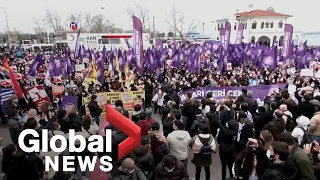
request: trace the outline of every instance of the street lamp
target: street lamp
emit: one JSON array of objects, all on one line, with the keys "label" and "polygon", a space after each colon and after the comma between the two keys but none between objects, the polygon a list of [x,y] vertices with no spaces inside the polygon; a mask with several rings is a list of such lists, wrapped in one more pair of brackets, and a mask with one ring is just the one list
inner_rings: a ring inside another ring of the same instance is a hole
[{"label": "street lamp", "polygon": [[10,35],[9,26],[7,14],[6,8],[0,7],[0,9],[3,9],[5,13],[6,19],[7,32],[8,40],[8,45],[10,48],[10,38],[11,40]]}]

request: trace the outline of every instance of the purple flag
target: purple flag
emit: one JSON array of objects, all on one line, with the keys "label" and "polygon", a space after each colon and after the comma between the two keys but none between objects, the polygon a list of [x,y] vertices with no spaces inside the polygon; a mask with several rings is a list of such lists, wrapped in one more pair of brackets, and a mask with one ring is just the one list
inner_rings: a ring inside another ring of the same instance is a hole
[{"label": "purple flag", "polygon": [[228,49],[230,42],[231,29],[231,25],[227,20],[225,23],[225,35],[224,33],[225,39],[224,37],[225,43],[225,47],[224,47],[226,51],[227,49],[228,51]]},{"label": "purple flag", "polygon": [[221,28],[219,32],[220,36],[220,42],[224,50],[226,48],[225,41],[225,29],[223,28]]},{"label": "purple flag", "polygon": [[44,60],[42,58],[40,54],[38,54],[32,64],[28,73],[28,76],[35,76],[37,70],[40,66],[44,64]]},{"label": "purple flag", "polygon": [[140,75],[143,75],[144,71],[144,67],[143,52],[143,46],[142,35],[142,31],[143,31],[141,22],[137,17],[133,16],[133,33],[134,49],[136,57],[136,64],[137,70]]},{"label": "purple flag", "polygon": [[268,51],[263,53],[261,57],[261,66],[264,67],[270,67],[272,69],[276,67],[277,65],[277,52],[275,48],[273,48]]},{"label": "purple flag", "polygon": [[79,29],[77,36],[75,50],[74,54],[74,58],[75,60],[77,56],[81,47],[81,46],[79,43],[80,30],[82,29]]},{"label": "purple flag", "polygon": [[61,58],[61,54],[60,53],[56,56],[55,65],[55,72],[56,76],[58,76],[62,74],[62,65]]},{"label": "purple flag", "polygon": [[50,59],[48,68],[49,74],[51,78],[55,76],[56,76],[55,71],[55,67],[54,58],[53,54],[50,54]]},{"label": "purple flag", "polygon": [[290,24],[285,24],[284,31],[284,36],[283,45],[282,54],[283,58],[286,58],[290,56],[291,55],[292,47],[292,42],[293,30],[293,26]]},{"label": "purple flag", "polygon": [[78,105],[78,101],[77,96],[64,96],[63,95],[61,104],[60,109],[65,110],[66,110],[68,113],[71,109],[76,108],[78,107],[77,103]]},{"label": "purple flag", "polygon": [[238,27],[238,29],[236,39],[236,44],[242,44],[242,40],[244,27],[243,24],[239,24]]}]

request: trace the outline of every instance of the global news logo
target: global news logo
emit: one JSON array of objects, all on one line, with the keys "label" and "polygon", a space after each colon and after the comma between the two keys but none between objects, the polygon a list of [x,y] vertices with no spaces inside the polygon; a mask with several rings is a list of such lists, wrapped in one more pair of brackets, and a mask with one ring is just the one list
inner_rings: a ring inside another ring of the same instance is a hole
[{"label": "global news logo", "polygon": [[[18,140],[19,146],[21,150],[28,153],[41,152],[45,153],[51,151],[59,154],[66,151],[70,153],[80,153],[87,150],[95,156],[62,156],[62,163],[58,163],[61,161],[61,156],[54,156],[53,158],[49,156],[45,156],[44,159],[45,171],[47,172],[51,169],[57,172],[61,169],[66,172],[75,170],[75,163],[78,162],[81,171],[94,171],[97,161],[99,161],[101,165],[99,167],[101,171],[108,172],[113,168],[111,156],[105,155],[98,158],[97,153],[108,153],[112,151],[112,130],[105,130],[105,136],[97,135],[90,135],[87,139],[81,135],[76,135],[75,130],[70,129],[67,137],[60,135],[54,135],[49,139],[48,129],[42,129],[41,134],[37,131],[33,129],[25,129],[20,134]],[[141,133],[141,129],[131,121],[107,104],[107,118],[108,122],[128,136],[127,139],[118,145],[118,159],[122,159],[137,147],[140,145]],[[63,165],[62,169],[59,165]]]}]

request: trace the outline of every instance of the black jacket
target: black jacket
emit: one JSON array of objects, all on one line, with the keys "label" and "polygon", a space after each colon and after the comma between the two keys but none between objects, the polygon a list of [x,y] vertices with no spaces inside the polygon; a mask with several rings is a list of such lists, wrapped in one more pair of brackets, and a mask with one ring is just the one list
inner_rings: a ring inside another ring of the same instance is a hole
[{"label": "black jacket", "polygon": [[255,99],[251,97],[247,97],[245,100],[245,101],[248,105],[248,109],[249,111],[252,115],[255,114],[258,107],[258,103],[257,103],[256,99]]},{"label": "black jacket", "polygon": [[92,116],[100,116],[100,115],[102,112],[102,110],[99,106],[96,101],[93,100],[89,102],[88,107],[90,112]]},{"label": "black jacket", "polygon": [[152,177],[154,172],[155,166],[152,154],[149,154],[148,150],[147,148],[143,146],[139,146],[130,154],[131,158],[135,161],[135,165],[147,176],[145,177],[149,177],[148,179]]},{"label": "black jacket", "polygon": [[226,123],[230,120],[235,120],[235,112],[232,110],[227,110],[225,109],[221,111],[220,114],[220,121],[223,126],[226,126]]},{"label": "black jacket", "polygon": [[207,119],[208,117],[210,127],[211,135],[212,133],[213,137],[216,137],[217,132],[218,128],[218,123],[217,123],[219,120],[219,115],[218,113],[214,113],[210,112],[206,114]]},{"label": "black jacket", "polygon": [[263,126],[262,125],[262,121],[265,115],[265,113],[256,113],[253,117],[254,128],[256,136],[258,139],[261,129],[262,131]]},{"label": "black jacket", "polygon": [[130,174],[130,175],[119,170],[120,165],[121,167],[122,161],[118,161],[115,165],[114,163],[113,169],[108,173],[109,180],[147,180],[146,176],[143,173],[136,165],[132,174]]},{"label": "black jacket", "polygon": [[218,140],[219,145],[220,143],[219,150],[221,152],[235,152],[235,140],[234,142],[236,135],[237,137],[238,130],[236,129],[231,129],[227,128],[224,126],[219,122],[218,121],[218,125],[220,129]]},{"label": "black jacket", "polygon": [[309,102],[303,102],[299,104],[299,106],[298,110],[300,111],[301,115],[303,115],[309,118],[310,119],[312,118],[315,112],[315,106]]},{"label": "black jacket", "polygon": [[294,179],[297,172],[296,168],[295,168],[294,164],[290,164],[283,162],[284,163],[277,164],[273,164],[268,168],[265,171],[261,177],[260,180],[281,180],[285,179],[287,180],[292,179],[292,180]]}]

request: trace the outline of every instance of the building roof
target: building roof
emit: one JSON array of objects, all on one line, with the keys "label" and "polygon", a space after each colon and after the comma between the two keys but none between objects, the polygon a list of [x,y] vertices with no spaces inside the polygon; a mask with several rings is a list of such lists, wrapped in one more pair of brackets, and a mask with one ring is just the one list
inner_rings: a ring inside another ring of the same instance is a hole
[{"label": "building roof", "polygon": [[254,10],[247,12],[243,12],[237,13],[234,15],[246,18],[247,17],[266,17],[275,16],[280,17],[278,16],[282,17],[280,16],[286,17],[290,17],[290,15],[280,13],[264,10]]}]

